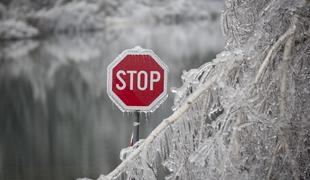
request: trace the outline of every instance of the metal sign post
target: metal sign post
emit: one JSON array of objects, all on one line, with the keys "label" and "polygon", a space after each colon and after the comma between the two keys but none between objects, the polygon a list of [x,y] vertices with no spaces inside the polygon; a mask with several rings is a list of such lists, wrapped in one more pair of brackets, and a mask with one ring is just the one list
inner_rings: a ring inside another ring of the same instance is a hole
[{"label": "metal sign post", "polygon": [[135,117],[133,125],[133,143],[131,144],[134,144],[139,141],[139,135],[140,119],[140,113],[137,111],[135,111],[134,114]]}]

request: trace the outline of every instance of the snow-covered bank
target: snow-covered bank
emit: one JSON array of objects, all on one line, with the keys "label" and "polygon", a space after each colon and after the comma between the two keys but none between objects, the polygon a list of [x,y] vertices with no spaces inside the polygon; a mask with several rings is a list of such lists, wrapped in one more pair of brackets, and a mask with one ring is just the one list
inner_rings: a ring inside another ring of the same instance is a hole
[{"label": "snow-covered bank", "polygon": [[115,179],[202,179],[310,179],[310,173],[310,117],[308,113],[310,109],[310,77],[309,73],[310,65],[310,40],[309,36],[310,18],[310,1],[298,0],[279,0],[251,1],[227,0],[226,7],[223,17],[223,27],[227,42],[227,51],[221,53],[211,62],[183,77],[192,78],[184,80],[185,84],[183,88],[175,89],[178,96],[176,109],[173,115],[163,121],[116,169],[106,176],[100,176],[99,180]]},{"label": "snow-covered bank", "polygon": [[31,15],[27,18],[27,22],[32,25],[38,28],[41,33],[60,32],[68,32],[87,31],[100,30],[104,28],[104,12],[100,12],[99,6],[95,3],[91,3],[84,1],[78,2],[73,2],[66,4],[62,6],[57,6],[52,8],[48,10],[43,9]]},{"label": "snow-covered bank", "polygon": [[25,38],[31,38],[37,36],[39,33],[39,31],[35,28],[29,25],[22,21],[18,21],[11,19],[7,20],[1,22],[0,20],[0,40],[13,40]]},{"label": "snow-covered bank", "polygon": [[[2,27],[0,33],[0,39],[20,39],[32,37],[39,35],[42,36],[52,33],[73,33],[91,31],[101,31],[104,29],[120,22],[124,25],[147,24],[155,24],[159,23],[172,24],[176,24],[185,22],[204,21],[214,22],[218,20],[220,13],[218,10],[223,6],[223,2],[211,0],[205,1],[201,0],[197,1],[190,1],[178,0],[176,1],[168,0],[157,2],[149,0],[139,1],[135,0],[125,1],[96,0],[88,1],[84,0],[54,1],[47,0],[46,2],[27,1],[25,2],[13,1],[4,5],[0,4],[0,22]],[[12,30],[4,23],[8,20],[19,22],[13,27],[21,32],[28,32],[23,34]],[[24,26],[20,26],[21,22]],[[34,31],[37,33],[29,33]]]}]

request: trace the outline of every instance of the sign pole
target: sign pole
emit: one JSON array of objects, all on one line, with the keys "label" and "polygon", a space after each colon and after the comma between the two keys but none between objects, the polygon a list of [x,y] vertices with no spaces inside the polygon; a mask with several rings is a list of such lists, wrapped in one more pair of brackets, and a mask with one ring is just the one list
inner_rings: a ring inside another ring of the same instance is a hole
[{"label": "sign pole", "polygon": [[133,133],[133,144],[134,144],[139,141],[139,134],[140,118],[140,113],[137,111],[134,112],[135,119],[133,125],[134,126]]}]

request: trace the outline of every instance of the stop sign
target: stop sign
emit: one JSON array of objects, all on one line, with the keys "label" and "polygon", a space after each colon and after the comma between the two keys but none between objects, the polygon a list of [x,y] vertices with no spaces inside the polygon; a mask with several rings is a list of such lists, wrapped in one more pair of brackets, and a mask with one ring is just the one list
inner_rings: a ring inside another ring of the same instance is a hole
[{"label": "stop sign", "polygon": [[153,51],[137,47],[133,49],[128,49],[124,51],[108,66],[107,75],[108,79],[107,90],[109,96],[116,105],[123,111],[138,111],[153,112],[167,97],[167,80],[168,68]]}]

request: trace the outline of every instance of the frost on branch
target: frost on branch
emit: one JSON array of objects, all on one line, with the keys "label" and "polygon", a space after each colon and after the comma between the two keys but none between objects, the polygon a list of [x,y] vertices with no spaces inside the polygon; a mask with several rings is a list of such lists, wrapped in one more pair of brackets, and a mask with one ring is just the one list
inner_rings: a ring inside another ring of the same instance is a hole
[{"label": "frost on branch", "polygon": [[227,41],[227,51],[221,52],[213,62],[208,63],[197,69],[184,72],[182,78],[184,83],[182,87],[174,89],[176,95],[174,113],[160,124],[141,144],[138,148],[132,151],[116,169],[106,176],[102,175],[99,179],[175,179],[277,179],[310,179],[310,77],[310,5],[309,1],[297,0],[266,0],[262,1],[242,0],[227,0],[225,10],[223,14],[223,28]]}]

